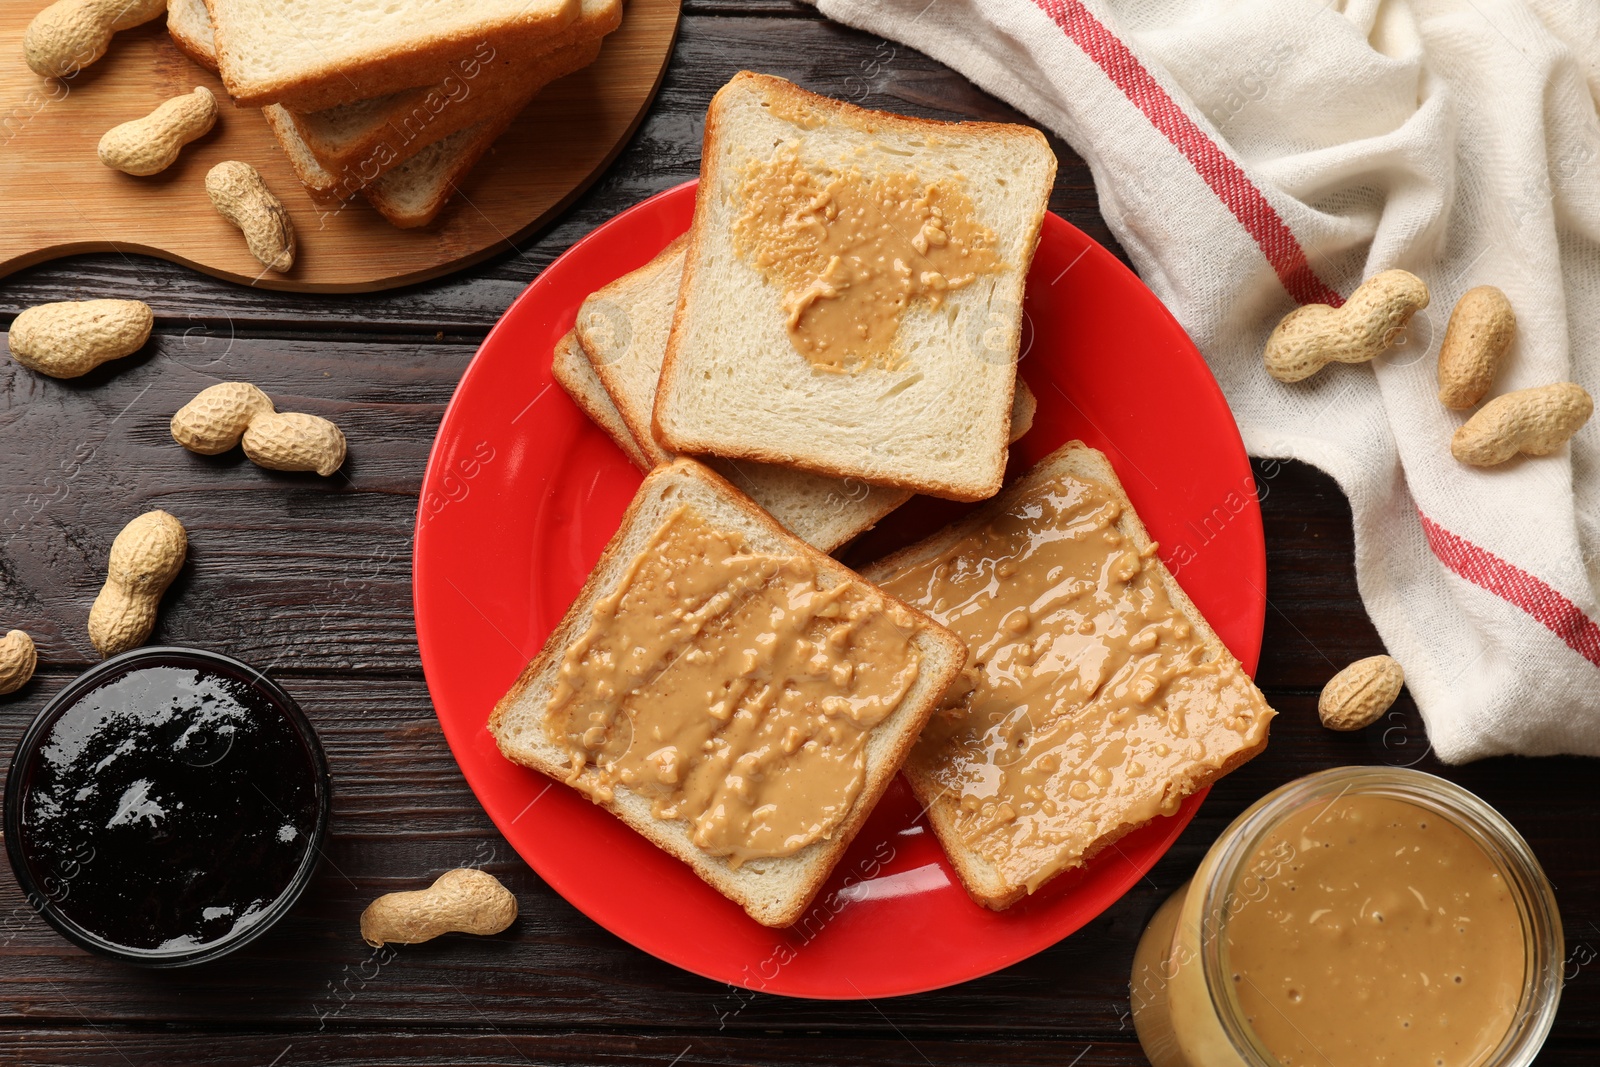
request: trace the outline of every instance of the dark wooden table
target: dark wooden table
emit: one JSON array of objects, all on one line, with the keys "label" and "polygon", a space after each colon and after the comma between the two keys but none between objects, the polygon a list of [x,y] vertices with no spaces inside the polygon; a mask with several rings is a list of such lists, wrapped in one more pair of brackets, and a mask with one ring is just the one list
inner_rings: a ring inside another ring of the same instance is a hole
[{"label": "dark wooden table", "polygon": [[[703,111],[713,91],[741,67],[771,72],[864,105],[941,118],[1020,119],[927,57],[831,24],[789,0],[690,0],[662,93],[629,148],[556,225],[482,266],[433,284],[375,296],[311,297],[249,291],[155,260],[109,254],[67,259],[0,282],[0,316],[49,300],[138,295],[157,309],[157,335],[143,354],[71,383],[42,378],[0,360],[0,629],[20,625],[39,640],[42,666],[36,681],[0,703],[0,750],[8,755],[32,714],[95,656],[83,628],[112,537],[129,516],[158,505],[181,515],[191,533],[191,561],[168,596],[156,639],[217,649],[265,666],[298,697],[322,733],[337,784],[332,844],[317,880],[293,915],[251,947],[218,964],[176,973],[134,971],[71,948],[30,912],[8,870],[0,875],[0,1063],[162,1065],[674,1063],[1111,1065],[1145,1063],[1127,1019],[1129,962],[1140,929],[1229,820],[1269,788],[1317,769],[1356,762],[1413,765],[1454,778],[1504,811],[1532,843],[1556,885],[1566,925],[1569,985],[1543,1064],[1594,1064],[1600,1053],[1600,903],[1600,800],[1592,762],[1498,759],[1454,769],[1438,765],[1407,697],[1385,721],[1357,735],[1335,735],[1316,725],[1316,692],[1338,666],[1382,649],[1356,594],[1349,509],[1332,480],[1300,464],[1256,462],[1268,543],[1270,605],[1258,679],[1280,713],[1269,752],[1220,784],[1177,846],[1140,886],[1081,932],[1007,971],[940,992],[873,1003],[803,1002],[741,992],[678,971],[609,936],[543,885],[493,830],[452,761],[432,712],[418,660],[410,601],[410,535],[427,452],[442,411],[479,341],[520,290],[570,244],[622,208],[697,174]],[[219,377],[246,379],[340,421],[353,444],[344,479],[274,474],[232,456],[204,459],[172,446],[166,421],[195,391]],[[485,865],[518,894],[522,918],[494,939],[444,938],[377,963],[357,935],[356,916],[373,896],[459,864]],[[1064,144],[1052,208],[1112,248],[1086,166]]]}]

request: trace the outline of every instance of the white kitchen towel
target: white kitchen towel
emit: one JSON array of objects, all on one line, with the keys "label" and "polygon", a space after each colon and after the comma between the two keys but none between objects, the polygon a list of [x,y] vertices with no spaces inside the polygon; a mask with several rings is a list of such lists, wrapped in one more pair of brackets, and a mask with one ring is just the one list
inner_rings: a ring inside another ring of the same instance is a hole
[{"label": "white kitchen towel", "polygon": [[[1354,514],[1357,576],[1363,600],[1388,650],[1401,662],[1438,756],[1453,763],[1495,754],[1600,753],[1600,505],[1600,419],[1590,423],[1561,453],[1481,471],[1451,457],[1448,440],[1466,416],[1438,403],[1435,358],[1452,305],[1469,287],[1491,283],[1509,294],[1519,334],[1491,393],[1567,380],[1600,394],[1600,2],[1573,0],[818,0],[825,15],[929,54],[1061,135],[1092,167],[1104,217],[1144,279],[1190,332],[1223,387],[1251,454],[1305,460],[1332,474],[1347,494]],[[1299,302],[1340,303],[1366,276],[1394,266],[1419,274],[1433,294],[1398,346],[1368,366],[1335,365],[1303,383],[1281,384],[1263,373],[1260,354],[1272,326]]]}]

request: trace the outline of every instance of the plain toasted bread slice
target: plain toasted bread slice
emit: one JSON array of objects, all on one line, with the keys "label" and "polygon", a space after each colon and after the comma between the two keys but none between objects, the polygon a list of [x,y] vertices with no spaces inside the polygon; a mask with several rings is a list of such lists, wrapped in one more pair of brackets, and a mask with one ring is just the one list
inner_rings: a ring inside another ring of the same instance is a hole
[{"label": "plain toasted bread slice", "polygon": [[459,60],[454,73],[438,84],[310,113],[285,111],[305,145],[327,171],[340,175],[352,190],[430,144],[517,106],[530,92],[573,69],[561,54],[611,33],[622,23],[622,0],[581,0],[578,17],[534,56],[518,56],[483,48]]},{"label": "plain toasted bread slice", "polygon": [[650,417],[679,288],[688,238],[685,233],[672,241],[648,263],[608,284],[586,298],[577,313],[575,331],[604,388],[610,394],[639,447],[650,457],[650,466],[675,458],[650,434]]},{"label": "plain toasted bread slice", "polygon": [[[1230,663],[1265,717],[1259,743],[1247,744],[1242,734],[1231,752],[1220,747],[1198,759],[1183,761],[1172,776],[1158,779],[1154,774],[1142,784],[1143,791],[1128,795],[1124,809],[1163,801],[1174,811],[1178,802],[1240,766],[1265,748],[1272,710],[1166,567],[1155,557],[1153,545],[1106,456],[1075,440],[1046,457],[1004,492],[955,525],[863,569],[869,580],[884,582],[925,561],[940,555],[965,538],[983,530],[996,516],[1005,514],[1019,495],[1042,482],[1067,474],[1105,486],[1123,507],[1116,528],[1127,544],[1150,559],[1175,611],[1184,617],[1205,646],[1202,661]],[[905,773],[963,884],[975,901],[995,910],[1007,908],[1031,892],[1025,881],[1008,879],[987,857],[964,842],[955,821],[962,798],[934,777],[934,753],[920,746],[907,761]],[[1059,865],[1034,887],[1034,891],[1061,872],[1080,866],[1101,850],[1148,821],[1141,819],[1097,825],[1100,834],[1074,855],[1066,846],[1051,862]],[[1140,715],[1136,725],[1147,732],[1168,729],[1153,709]],[[1178,750],[1190,738],[1200,735],[1202,724],[1191,722],[1183,733],[1173,735],[1171,749]],[[1063,808],[1059,818],[1073,824],[1082,816],[1074,808]],[[972,647],[988,637],[965,634]],[[951,622],[959,637],[964,632],[960,621]],[[1037,603],[1017,607],[1039,610]]]},{"label": "plain toasted bread slice", "polygon": [[[300,178],[315,192],[347,197],[417,153],[455,133],[492,120],[515,108],[516,99],[527,95],[520,85],[513,93],[501,85],[493,92],[480,93],[455,107],[441,110],[438,122],[417,127],[406,126],[407,140],[385,121],[393,102],[406,94],[397,94],[375,100],[337,107],[314,115],[325,120],[313,123],[281,106],[271,104],[262,111],[282,145],[292,140],[298,147],[296,153],[313,162],[315,167],[297,168]],[[345,162],[318,151],[307,136],[314,130],[347,134],[349,144],[370,146],[370,152]]]},{"label": "plain toasted bread slice", "polygon": [[[591,54],[589,43],[613,31],[621,24],[621,0],[581,0],[579,17],[550,41],[548,48],[531,57],[519,58],[481,50],[456,62],[456,72],[438,84],[304,114],[273,104],[262,110],[302,182],[315,193],[345,198],[429,145],[482,122],[492,122],[525,106],[528,97],[550,82],[575,70],[574,61]],[[214,32],[203,0],[169,0],[168,27],[179,47],[207,69],[218,70]]]},{"label": "plain toasted bread slice", "polygon": [[[630,457],[643,453],[647,461],[634,460],[643,470],[675,458],[651,436],[651,413],[682,273],[687,236],[674,240],[649,263],[597,291],[584,302],[577,316],[577,332],[596,376],[628,430],[626,441],[606,427]],[[911,493],[774,465],[709,457],[705,461],[764,507],[786,527],[821,551],[832,552],[867,530],[910,497]],[[1031,425],[1037,402],[1024,384],[1018,383],[1012,420],[1012,440],[1020,437]],[[589,411],[595,400],[579,401]]]},{"label": "plain toasted bread slice", "polygon": [[516,117],[511,115],[499,121],[482,123],[429,146],[361,190],[360,194],[394,226],[405,229],[427,226],[434,221],[457,191],[458,183],[462,182]]},{"label": "plain toasted bread slice", "polygon": [[[382,196],[386,203],[436,204],[431,213],[397,209],[397,217],[427,216],[423,222],[408,221],[402,225],[424,225],[445,203],[432,194],[447,188],[439,183],[457,181],[541,90],[554,81],[591,64],[598,55],[602,42],[598,35],[538,57],[520,71],[515,94],[482,97],[471,106],[474,114],[481,104],[491,104],[487,118],[435,140],[433,128],[416,142],[391,151],[386,141],[378,155],[342,169],[331,167],[312,149],[303,136],[303,126],[288,109],[271,105],[262,111],[302,182],[315,194],[343,200],[383,180],[388,174],[406,167],[421,156],[429,160],[426,166],[410,168],[411,178],[395,184]],[[372,108],[360,104],[337,110],[366,114],[363,124],[376,122],[385,105]],[[464,160],[475,149],[469,163]]]},{"label": "plain toasted bread slice", "polygon": [[1037,414],[1037,398],[1025,381],[1019,376],[1014,387],[1008,438],[1008,444],[1015,444],[1031,429]]},{"label": "plain toasted bread slice", "polygon": [[552,375],[583,412],[606,432],[636,467],[647,471],[654,465],[639,447],[588,360],[574,331],[569,331],[555,345],[552,362]]},{"label": "plain toasted bread slice", "polygon": [[[401,228],[416,228],[431,224],[460,189],[470,172],[527,105],[525,100],[523,105],[495,119],[452,135],[427,147],[361,188],[361,195],[392,224]],[[565,76],[590,65],[601,49],[601,41],[596,39],[564,50],[567,58],[559,76]]]},{"label": "plain toasted bread slice", "polygon": [[169,33],[182,51],[198,64],[214,72],[218,69],[214,32],[204,0],[168,0],[167,25]]},{"label": "plain toasted bread slice", "polygon": [[[684,275],[654,409],[654,435],[671,451],[767,462],[962,500],[984,499],[998,491],[1003,476],[1024,288],[1055,172],[1055,158],[1043,135],[1029,127],[983,123],[943,123],[872,112],[807,92],[779,78],[741,72],[717,93],[708,112],[701,174]],[[749,169],[791,155],[807,173],[853,182],[914,178],[917,183],[943,183],[970,199],[972,221],[990,232],[999,267],[946,294],[939,306],[916,301],[907,308],[896,333],[897,365],[821,371],[797,351],[789,335],[784,291],[741,253],[734,236],[736,219],[763,206],[746,199]]]},{"label": "plain toasted bread slice", "polygon": [[471,5],[454,0],[413,0],[389,4],[311,3],[300,0],[206,0],[215,34],[219,72],[228,91],[241,106],[280,105],[306,113],[441,82],[456,72],[456,63],[483,47],[508,55],[530,55],[542,49],[579,15],[579,0],[476,0]]},{"label": "plain toasted bread slice", "polygon": [[[564,781],[569,770],[567,753],[549,739],[543,719],[566,651],[594,620],[597,602],[619,587],[632,563],[674,511],[682,505],[716,528],[742,534],[752,552],[806,558],[815,566],[822,589],[860,580],[858,575],[793,536],[724,479],[690,459],[656,468],[644,481],[602,557],[560,625],[490,716],[489,727],[505,757]],[[769,926],[788,926],[802,915],[893,778],[941,696],[962,667],[966,648],[945,629],[914,614],[917,628],[912,641],[922,661],[915,682],[896,708],[872,731],[865,748],[865,780],[855,803],[827,839],[815,841],[789,856],[750,859],[738,867],[695,846],[684,822],[653,817],[650,799],[620,784],[603,806],[656,845],[685,862],[711,886],[743,907],[755,920]]]},{"label": "plain toasted bread slice", "polygon": [[263,109],[262,113],[276,139],[295,172],[296,176],[309,191],[329,202],[342,198],[337,196],[339,181],[338,177],[324,168],[301,139],[294,125],[288,121],[288,113],[282,108],[270,107]]}]

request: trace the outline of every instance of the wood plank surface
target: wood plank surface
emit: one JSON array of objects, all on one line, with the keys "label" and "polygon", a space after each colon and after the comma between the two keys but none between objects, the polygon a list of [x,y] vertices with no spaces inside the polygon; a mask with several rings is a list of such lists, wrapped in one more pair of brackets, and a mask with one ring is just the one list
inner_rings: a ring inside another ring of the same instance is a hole
[{"label": "wood plank surface", "polygon": [[[542,884],[510,851],[471,798],[442,741],[420,678],[305,674],[278,669],[271,672],[297,697],[324,737],[336,784],[333,833],[322,870],[296,911],[257,943],[208,967],[151,975],[73,949],[31,915],[9,877],[0,882],[0,1019],[70,1025],[82,1015],[102,1024],[158,1019],[195,1026],[348,1027],[433,1024],[543,1030],[576,1027],[761,1032],[778,1027],[845,1033],[885,1029],[885,1017],[909,1033],[1110,1034],[1128,1008],[1127,978],[1135,939],[1155,907],[1185,880],[1224,825],[1268,789],[1315,770],[1350,763],[1393,763],[1446,773],[1505,812],[1524,833],[1557,882],[1575,972],[1556,1031],[1565,1039],[1600,1040],[1600,990],[1584,963],[1600,939],[1600,874],[1592,857],[1570,852],[1599,815],[1581,760],[1492,760],[1459,769],[1442,769],[1427,756],[1409,706],[1362,735],[1333,735],[1315,723],[1315,694],[1270,693],[1281,714],[1267,754],[1221,782],[1179,843],[1142,884],[1078,934],[998,974],[934,993],[873,1003],[806,1002],[743,992],[685,974],[638,952],[592,924]],[[463,864],[481,865],[503,879],[519,898],[522,916],[508,932],[492,939],[457,937],[375,953],[358,939],[357,917],[372,895],[424,882],[439,871]],[[26,704],[36,707],[68,679],[55,671],[30,686]],[[27,719],[8,706],[0,727],[0,748],[11,749]],[[461,996],[471,999],[472,1018],[461,1014]]]},{"label": "wood plank surface", "polygon": [[[11,625],[26,625],[51,667],[83,667],[95,660],[83,622],[103,576],[104,555],[117,531],[133,515],[159,505],[178,515],[191,529],[191,561],[169,593],[155,640],[214,645],[251,661],[325,669],[415,670],[419,668],[409,600],[410,536],[420,480],[437,423],[475,347],[409,338],[360,342],[234,337],[203,331],[172,331],[165,323],[142,352],[73,381],[49,380],[5,360],[0,366],[0,430],[19,447],[0,449],[0,571]],[[1327,564],[1347,562],[1351,520],[1342,497],[1331,483],[1291,476],[1294,465],[1265,460],[1257,463],[1258,491],[1266,501],[1270,604],[1259,676],[1265,686],[1319,687],[1341,665],[1378,648],[1347,567],[1330,573]],[[167,429],[171,415],[209,383],[240,379],[254,381],[287,409],[335,418],[350,439],[350,459],[333,479],[261,470],[236,452],[204,458],[175,447]],[[301,620],[294,628],[274,625],[285,612]]]},{"label": "wood plank surface", "polygon": [[[360,196],[320,203],[302,185],[259,110],[234,106],[215,75],[192,62],[173,42],[162,19],[119,34],[105,58],[68,79],[42,79],[20,62],[21,39],[35,6],[19,2],[0,6],[0,82],[0,258],[0,275],[73,251],[146,252],[249,286],[303,292],[361,292],[424,280],[504,250],[570,202],[621,151],[658,87],[678,22],[679,0],[630,0],[622,27],[606,38],[598,61],[546,88],[470,174],[441,218],[427,228],[403,231],[389,224]],[[176,163],[156,176],[132,177],[99,164],[95,148],[107,128],[147,114],[165,100],[188,92],[198,84],[212,89],[221,112],[215,129],[185,149]],[[294,268],[284,275],[268,271],[250,255],[239,231],[213,210],[204,190],[204,175],[218,161],[240,159],[256,167],[290,212],[299,245]],[[461,69],[461,90],[441,105],[470,98],[474,78],[495,76],[471,64]],[[476,58],[487,64],[495,55],[487,44]]]},{"label": "wood plank surface", "polygon": [[[659,99],[619,161],[557,222],[514,252],[449,278],[375,296],[307,296],[242,289],[142,256],[90,255],[35,267],[0,282],[0,320],[42,299],[144,294],[158,308],[157,336],[144,352],[73,383],[40,378],[0,360],[0,627],[23,625],[39,638],[43,665],[36,681],[0,703],[0,754],[7,753],[41,705],[94,658],[83,628],[111,538],[133,512],[158,505],[180,514],[192,533],[193,559],[167,598],[157,638],[217,648],[264,666],[299,699],[323,736],[336,782],[333,834],[317,881],[289,919],[234,957],[192,972],[137,972],[73,949],[30,913],[8,871],[0,872],[0,1063],[169,1065],[438,1064],[1045,1064],[1101,1067],[1145,1062],[1128,1026],[1128,975],[1134,942],[1154,908],[1186,879],[1225,823],[1271,787],[1317,769],[1351,763],[1413,765],[1458,780],[1499,808],[1526,835],[1555,882],[1566,926],[1569,983],[1544,1065],[1590,1064],[1600,1057],[1600,810],[1591,761],[1497,759],[1449,769],[1434,761],[1408,696],[1380,724],[1354,735],[1331,734],[1315,722],[1316,691],[1339,665],[1382,650],[1356,593],[1349,508],[1332,480],[1300,464],[1256,461],[1267,538],[1270,600],[1259,679],[1280,713],[1267,753],[1221,783],[1173,850],[1132,893],[1073,937],[998,974],[936,993],[871,1003],[803,1002],[747,993],[688,975],[622,944],[552,892],[510,851],[471,796],[440,735],[419,667],[410,606],[410,533],[431,436],[478,340],[521,288],[570,243],[618,210],[696,173],[703,108],[715,88],[741,67],[770,71],[869,105],[936,117],[1018,117],[921,55],[821,21],[793,0],[692,0]],[[170,442],[167,418],[198,389],[218,378],[252,379],[290,408],[335,417],[352,440],[343,478],[264,472],[235,455],[195,457]],[[517,892],[522,916],[505,934],[483,940],[454,936],[377,955],[358,939],[357,916],[372,897],[464,863],[485,865]],[[1087,168],[1062,144],[1053,208],[1108,244]]]},{"label": "wood plank surface", "polygon": [[[547,1034],[486,1028],[438,1033],[390,1030],[308,1035],[263,1031],[193,1036],[162,1033],[143,1035],[136,1057],[148,1049],[148,1059],[129,1058],[126,1063],[167,1067],[269,1067],[261,1053],[282,1055],[275,1067],[320,1063],[365,1067],[408,1067],[446,1062],[463,1067],[561,1067],[590,1064],[612,1067],[696,1067],[700,1065],[747,1065],[752,1062],[749,1039],[723,1034],[642,1034],[588,1031]],[[1136,1044],[1128,1034],[1090,1039],[1069,1034],[1017,1038],[901,1036],[818,1036],[779,1031],[769,1034],[758,1062],[768,1067],[830,1067],[843,1063],[893,1063],[910,1054],[918,1064],[946,1067],[989,1067],[1001,1063],[1029,1067],[1106,1067],[1143,1062]],[[87,1027],[41,1030],[27,1036],[0,1032],[0,1056],[13,1055],[19,1067],[64,1067],[81,1063],[86,1051],[113,1058],[119,1054],[118,1036]],[[1553,1042],[1540,1059],[1541,1067],[1590,1067],[1587,1048]]]}]

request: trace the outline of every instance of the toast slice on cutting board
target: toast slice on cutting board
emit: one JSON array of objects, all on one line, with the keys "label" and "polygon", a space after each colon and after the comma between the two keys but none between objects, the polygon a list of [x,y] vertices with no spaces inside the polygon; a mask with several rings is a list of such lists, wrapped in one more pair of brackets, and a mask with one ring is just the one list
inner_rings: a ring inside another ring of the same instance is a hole
[{"label": "toast slice on cutting board", "polygon": [[509,55],[483,46],[458,61],[455,72],[438,84],[312,112],[297,112],[275,105],[265,109],[269,116],[291,125],[299,139],[325,170],[338,177],[345,190],[352,191],[428,146],[470,126],[521,110],[532,96],[550,82],[592,62],[599,52],[594,43],[619,27],[622,16],[622,0],[581,0],[578,16],[535,55]]},{"label": "toast slice on cutting board", "polygon": [[[454,139],[448,152],[434,153],[432,165],[413,169],[410,182],[394,183],[378,196],[398,225],[415,226],[431,221],[448,197],[447,175],[463,176],[488,147],[482,136],[489,130],[502,130],[546,85],[593,62],[598,55],[598,40],[621,25],[621,0],[582,0],[577,19],[550,42],[550,48],[530,57],[503,56],[483,49],[457,60],[455,72],[440,83],[302,114],[274,104],[262,111],[301,182],[319,196],[344,199],[433,144],[469,129],[472,133]],[[215,36],[203,0],[168,0],[168,30],[181,49],[202,66],[217,71]]]},{"label": "toast slice on cutting board", "polygon": [[533,54],[545,47],[579,15],[579,0],[478,0],[470,5],[453,0],[418,0],[380,5],[341,3],[306,4],[292,0],[206,0],[215,36],[219,73],[226,88],[240,106],[282,105],[296,111],[307,112],[441,82],[455,72],[458,61],[482,45],[505,54]]}]

